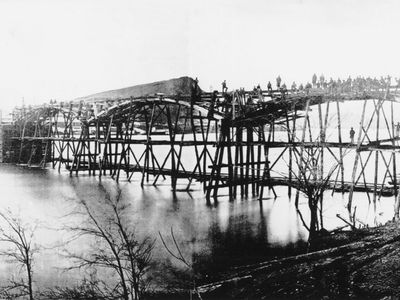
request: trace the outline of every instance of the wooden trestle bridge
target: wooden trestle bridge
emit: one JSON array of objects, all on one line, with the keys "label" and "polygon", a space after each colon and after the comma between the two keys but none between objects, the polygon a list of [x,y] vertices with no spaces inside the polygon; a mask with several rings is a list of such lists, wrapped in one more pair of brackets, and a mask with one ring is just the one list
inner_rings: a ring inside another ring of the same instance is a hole
[{"label": "wooden trestle bridge", "polygon": [[[163,92],[122,98],[98,99],[54,103],[28,108],[19,108],[14,111],[10,147],[8,151],[9,161],[32,167],[66,168],[72,174],[84,173],[100,176],[110,176],[117,180],[131,180],[134,174],[140,174],[141,183],[150,182],[156,185],[162,179],[169,178],[173,190],[183,183],[188,190],[195,181],[200,182],[208,198],[217,197],[221,188],[228,188],[230,199],[251,194],[262,199],[265,186],[273,190],[276,185],[289,185],[289,190],[298,186],[299,158],[308,155],[316,168],[315,178],[323,179],[330,171],[329,186],[333,191],[348,191],[350,202],[354,191],[365,191],[372,194],[374,200],[383,195],[397,195],[396,153],[400,151],[397,124],[400,114],[397,89],[388,84],[386,88],[359,92],[316,89],[305,91],[288,91],[276,90],[204,92],[197,86],[197,81],[185,79],[184,92],[168,94]],[[352,122],[356,134],[352,144],[348,136],[348,130],[343,119],[343,109],[356,100],[358,109]]]}]

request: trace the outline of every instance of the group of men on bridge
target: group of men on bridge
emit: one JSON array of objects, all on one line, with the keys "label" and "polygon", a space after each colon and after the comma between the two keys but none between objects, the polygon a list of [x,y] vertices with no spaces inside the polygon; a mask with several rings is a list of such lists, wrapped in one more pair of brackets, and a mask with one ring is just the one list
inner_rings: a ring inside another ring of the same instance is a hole
[{"label": "group of men on bridge", "polygon": [[[336,92],[340,93],[349,92],[354,92],[359,93],[372,90],[379,91],[386,89],[387,85],[391,83],[391,79],[388,75],[385,79],[382,75],[380,79],[360,76],[353,78],[350,76],[346,79],[341,79],[333,80],[332,78],[328,81],[322,73],[318,78],[316,74],[313,74],[311,82],[307,82],[304,86],[302,83],[298,86],[295,81],[292,83],[290,91],[284,81],[282,84],[282,79],[279,75],[276,79],[276,87],[275,91],[280,91],[282,95],[286,95],[288,91],[295,92],[305,92],[308,94],[311,89],[317,89],[329,92]],[[253,88],[253,94],[257,95],[262,94],[263,90],[259,84]],[[271,94],[274,90],[271,82],[268,81],[266,91]],[[225,79],[222,83],[222,93],[224,94],[228,92],[226,81]],[[400,88],[400,79],[395,78],[396,86]]]},{"label": "group of men on bridge", "polygon": [[[263,90],[260,85],[254,86],[253,91],[247,93],[244,88],[234,91],[247,101],[243,104],[249,108],[256,104],[264,101],[264,93],[267,92],[270,96],[279,94],[281,99],[285,100],[288,93],[304,93],[308,95],[311,89],[318,93],[355,93],[358,95],[366,92],[375,91],[383,91],[390,85],[391,79],[388,75],[385,79],[382,75],[380,79],[368,77],[363,77],[359,76],[355,78],[349,77],[345,80],[340,79],[334,80],[332,78],[328,81],[322,73],[319,77],[314,73],[312,77],[311,82],[307,82],[305,85],[301,84],[298,86],[294,81],[289,90],[288,88],[279,75],[276,79],[276,88],[274,89],[271,81],[268,81],[266,90]],[[226,105],[230,104],[233,96],[228,91],[226,80],[222,81],[222,95],[224,99],[221,104],[218,95],[218,91],[214,91],[212,98],[213,109],[215,104],[218,106],[222,106],[224,110]],[[396,86],[400,88],[400,79],[395,78]],[[198,81],[196,77],[196,86]]]}]

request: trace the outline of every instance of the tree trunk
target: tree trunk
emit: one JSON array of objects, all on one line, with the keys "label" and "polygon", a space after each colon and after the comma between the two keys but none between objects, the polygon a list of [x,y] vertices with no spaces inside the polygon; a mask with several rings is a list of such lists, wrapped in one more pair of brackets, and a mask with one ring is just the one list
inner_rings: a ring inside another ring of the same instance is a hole
[{"label": "tree trunk", "polygon": [[312,200],[314,199],[309,199],[310,217],[309,236],[308,241],[310,245],[311,245],[316,235],[317,229],[316,231],[318,219],[318,207],[316,203],[315,205],[315,201],[317,203],[319,202]]},{"label": "tree trunk", "polygon": [[32,280],[31,266],[30,264],[29,257],[26,265],[28,278],[28,285],[29,295],[29,299],[32,300],[34,299],[33,295]]},{"label": "tree trunk", "polygon": [[394,211],[394,220],[399,220],[399,216],[400,204],[400,193],[398,193],[395,200]]}]

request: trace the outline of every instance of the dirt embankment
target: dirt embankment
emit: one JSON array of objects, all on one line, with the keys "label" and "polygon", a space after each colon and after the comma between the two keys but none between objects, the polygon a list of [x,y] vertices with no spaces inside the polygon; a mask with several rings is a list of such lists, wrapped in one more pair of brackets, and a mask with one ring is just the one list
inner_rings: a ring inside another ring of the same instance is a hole
[{"label": "dirt embankment", "polygon": [[133,97],[133,98],[138,97],[153,96],[157,93],[162,93],[166,95],[191,95],[192,89],[196,84],[195,80],[189,77],[181,77],[173,79],[161,81],[145,84],[137,85],[130,87],[102,92],[79,98],[75,99],[75,101],[84,101],[88,102],[95,101],[112,100],[128,98]]},{"label": "dirt embankment", "polygon": [[342,233],[321,238],[319,246],[328,248],[300,255],[269,261],[254,265],[250,265],[237,268],[224,275],[224,279],[219,282],[201,286],[199,289],[205,299],[361,299],[399,299],[400,293],[400,223],[389,223],[384,226],[376,228],[360,230],[354,232]]}]

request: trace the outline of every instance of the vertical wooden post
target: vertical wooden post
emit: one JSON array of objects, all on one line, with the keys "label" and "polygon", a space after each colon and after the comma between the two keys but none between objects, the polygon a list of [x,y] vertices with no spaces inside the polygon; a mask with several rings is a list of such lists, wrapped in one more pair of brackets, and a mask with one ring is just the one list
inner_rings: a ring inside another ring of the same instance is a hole
[{"label": "vertical wooden post", "polygon": [[[374,207],[376,204],[377,192],[378,178],[379,158],[379,150],[376,150],[375,153],[375,161],[374,180],[374,193],[373,197]],[[376,106],[377,113],[376,111],[377,116],[376,123],[376,141],[379,141],[380,118],[380,111],[382,99],[378,99],[378,103],[376,104],[377,108]]]},{"label": "vertical wooden post", "polygon": [[336,98],[337,120],[338,124],[338,132],[339,152],[339,165],[341,177],[341,187],[342,195],[344,192],[344,172],[343,155],[342,138],[341,121],[341,117],[339,101],[337,97]]},{"label": "vertical wooden post", "polygon": [[[302,131],[301,141],[300,152],[300,157],[299,164],[298,169],[299,167],[298,174],[298,178],[301,179],[301,170],[303,167],[303,162],[304,144],[306,133],[307,124],[309,124],[309,114],[310,98],[308,98],[306,104],[304,121]],[[296,191],[295,203],[295,207],[298,208],[299,192],[299,190]]]},{"label": "vertical wooden post", "polygon": [[269,125],[268,139],[269,140],[265,141],[265,134],[263,134],[264,144],[264,158],[265,162],[264,167],[261,184],[259,195],[259,201],[262,201],[264,191],[266,183],[270,188],[270,173],[269,156],[269,152],[272,134],[273,129],[273,125],[271,122]]},{"label": "vertical wooden post", "polygon": [[241,146],[241,128],[239,125],[236,129],[236,134],[235,151],[234,174],[233,176],[235,184],[234,183],[233,191],[233,195],[236,199],[237,195],[237,189],[239,182],[241,185],[241,180],[239,180],[238,176],[239,170],[242,166],[240,165],[239,158],[239,149]]},{"label": "vertical wooden post", "polygon": [[289,181],[288,188],[288,195],[290,199],[291,194],[292,174],[292,168],[293,148],[293,143],[290,125],[288,114],[288,110],[286,108],[286,128],[287,136],[289,147],[289,162],[288,169],[289,167],[288,177]]},{"label": "vertical wooden post", "polygon": [[250,160],[250,146],[252,133],[251,131],[251,127],[246,127],[246,160],[245,179],[245,192],[246,198],[248,195],[250,180],[249,176],[250,168],[249,164]]},{"label": "vertical wooden post", "polygon": [[256,187],[256,193],[258,196],[261,178],[260,173],[261,175],[261,155],[263,139],[264,127],[263,125],[258,127],[258,137],[257,156],[257,173],[256,178],[257,182]]},{"label": "vertical wooden post", "polygon": [[251,165],[251,182],[252,196],[255,196],[256,192],[255,179],[255,171],[256,163],[255,165],[254,147],[254,130],[255,129],[251,128],[250,143],[250,149],[251,161],[250,159]]},{"label": "vertical wooden post", "polygon": [[174,191],[176,190],[177,177],[176,170],[175,156],[174,141],[175,135],[174,137],[173,129],[173,125],[172,125],[170,109],[168,105],[166,105],[167,115],[167,122],[168,126],[170,147],[171,155],[171,186]]},{"label": "vertical wooden post", "polygon": [[244,172],[244,163],[243,148],[244,150],[243,141],[243,127],[240,127],[239,132],[238,130],[239,137],[238,135],[237,140],[238,144],[240,140],[239,151],[239,162],[240,170],[239,168],[240,178],[240,191],[241,197],[244,197],[245,188],[245,184],[244,179],[245,181]]},{"label": "vertical wooden post", "polygon": [[232,152],[231,154],[232,148],[232,144],[231,137],[232,139],[230,124],[228,124],[227,132],[227,138],[226,136],[227,141],[227,145],[228,169],[228,177],[229,197],[229,201],[232,201],[233,199],[233,193],[232,186],[234,178],[233,177],[233,173],[232,156]]},{"label": "vertical wooden post", "polygon": [[[399,219],[399,214],[400,202],[398,190],[397,174],[396,165],[396,152],[394,151],[392,152],[393,168],[393,177],[394,195],[395,199],[394,212],[394,219],[397,220]],[[394,148],[396,144],[395,139],[397,138],[395,128],[395,124],[393,112],[394,112],[393,101],[391,101],[391,114],[392,134],[392,145]]]},{"label": "vertical wooden post", "polygon": [[353,196],[354,186],[355,182],[357,169],[358,165],[358,162],[360,158],[360,148],[362,140],[363,128],[364,119],[365,115],[365,111],[367,102],[367,100],[364,101],[360,123],[358,137],[357,141],[356,154],[355,159],[353,167],[351,184],[350,187],[348,204],[347,207],[350,214],[351,210]]}]

